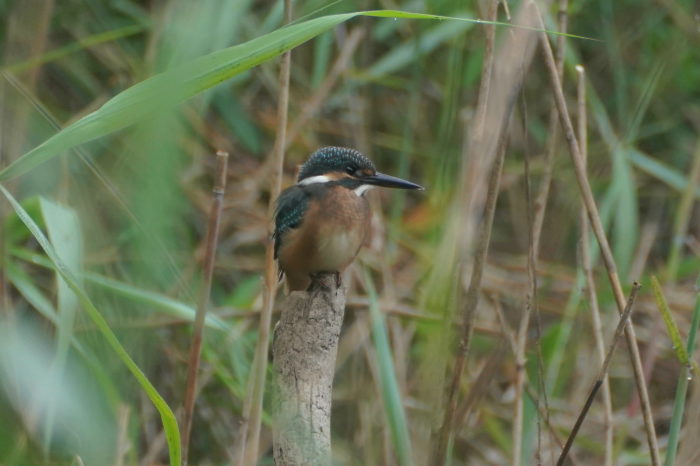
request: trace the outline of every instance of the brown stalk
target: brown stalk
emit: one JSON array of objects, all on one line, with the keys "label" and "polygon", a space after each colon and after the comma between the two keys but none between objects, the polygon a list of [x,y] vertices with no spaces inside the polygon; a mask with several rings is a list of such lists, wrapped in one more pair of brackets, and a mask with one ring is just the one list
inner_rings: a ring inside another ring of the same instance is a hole
[{"label": "brown stalk", "polygon": [[[489,245],[505,152],[505,130],[501,136],[501,143],[489,179],[488,191],[484,209],[484,218],[479,230],[470,283],[465,297],[463,310],[464,320],[463,332],[459,345],[447,398],[443,422],[439,432],[434,464],[443,465],[447,456],[449,441],[455,428],[454,417],[457,407],[457,394],[464,370],[474,324],[473,324],[479,299],[479,294],[484,265]],[[485,123],[490,84],[494,61],[495,25],[487,25],[486,30],[485,57],[478,98],[475,123],[472,128],[474,132],[468,150],[471,155],[481,146]],[[487,17],[489,21],[496,21],[499,0],[489,1]]]},{"label": "brown stalk", "polygon": [[[533,208],[534,217],[532,220],[528,259],[528,277],[531,305],[535,315],[536,325],[536,337],[537,367],[541,394],[546,423],[549,424],[549,408],[541,347],[541,325],[538,301],[538,294],[537,273],[542,231],[551,185],[556,152],[559,140],[558,113],[554,102],[550,111],[549,129],[548,134],[549,136],[546,155],[544,172]],[[566,47],[566,39],[564,35],[567,31],[568,25],[568,0],[560,0],[558,11],[558,29],[562,34],[557,36],[557,44],[556,57],[557,71],[562,81],[564,76],[564,66]],[[541,447],[541,430],[538,416],[538,455]],[[524,322],[526,331],[528,322]],[[522,333],[523,337],[526,338],[526,333]],[[536,403],[539,405],[539,398]]]},{"label": "brown stalk", "polygon": [[[502,148],[505,133],[526,72],[532,60],[537,37],[533,32],[518,27],[507,31],[507,36],[493,60],[493,69],[483,82],[479,99],[486,99],[478,110],[475,124],[470,129],[470,137],[464,147],[464,161],[460,175],[458,195],[453,206],[455,214],[454,227],[457,231],[459,258],[459,277],[466,279],[469,275],[467,266],[471,261],[470,254],[478,243],[477,225],[486,221],[483,216],[488,180],[482,175],[490,172]],[[530,28],[534,26],[534,11],[523,4],[513,23]],[[469,345],[468,340],[460,347],[466,349],[463,359],[466,363]],[[464,303],[461,307],[466,310],[470,305],[459,294]],[[452,416],[447,408],[444,412],[446,416]],[[432,461],[437,464],[435,458],[439,455],[435,454]],[[479,112],[483,112],[483,118]],[[476,303],[472,306],[476,309]]]},{"label": "brown stalk", "polygon": [[[592,269],[591,254],[589,248],[590,239],[589,234],[589,225],[585,207],[582,204],[580,213],[581,243],[581,263],[585,277],[591,313],[593,334],[601,365],[605,359],[605,352],[603,332],[595,282]],[[577,83],[578,123],[578,139],[581,145],[581,153],[585,167],[587,160],[587,120],[585,82],[585,72],[583,66],[579,65],[576,68],[578,78]],[[603,380],[602,389],[604,412],[605,452],[605,466],[613,466],[613,424],[611,395],[608,377],[606,373]]]},{"label": "brown stalk", "polygon": [[186,466],[188,462],[188,453],[194,404],[196,397],[197,381],[199,370],[204,323],[210,296],[220,221],[226,184],[228,153],[218,150],[215,180],[212,203],[210,209],[205,242],[205,251],[203,269],[203,283],[200,291],[193,328],[193,332],[188,361],[185,399],[184,401],[182,447],[182,463]]},{"label": "brown stalk", "polygon": [[[538,214],[533,211],[543,212],[540,218],[544,218],[544,204],[540,210],[532,204],[530,158],[526,147],[524,159],[525,201],[526,202],[528,233],[527,276],[528,290],[525,296],[525,304],[517,334],[515,359],[516,365],[516,373],[514,415],[512,465],[519,465],[521,460],[523,419],[524,413],[523,394],[527,375],[525,367],[526,363],[527,335],[531,316],[537,305],[537,288],[536,265],[539,246],[539,235],[535,230],[535,218]],[[541,465],[541,425],[539,415],[537,421],[537,446],[536,453],[537,463]],[[524,99],[522,99],[522,112],[524,134],[527,134],[527,111]],[[536,406],[540,409],[539,397],[536,397]],[[540,358],[538,358],[538,371],[540,367]],[[538,374],[541,382],[543,374]],[[539,344],[539,325],[537,340]]]},{"label": "brown stalk", "polygon": [[449,389],[444,420],[439,435],[435,464],[441,465],[445,463],[449,441],[455,430],[454,416],[457,411],[457,396],[461,380],[463,375],[474,326],[474,319],[478,302],[484,266],[486,260],[500,184],[501,175],[505,157],[505,143],[507,139],[504,135],[502,146],[492,168],[489,182],[484,215],[478,234],[471,278],[464,305],[465,323],[463,327],[463,333],[459,345]]},{"label": "brown stalk", "polygon": [[[260,436],[265,378],[268,361],[270,327],[278,281],[276,265],[274,259],[274,248],[272,240],[272,221],[269,222],[266,248],[263,299],[256,350],[248,386],[248,391],[244,405],[243,420],[238,441],[238,465],[255,465],[258,457],[258,447]],[[271,219],[274,213],[275,203],[281,191],[288,113],[290,71],[291,65],[291,50],[282,55],[279,78],[280,90],[277,112],[277,127],[275,143],[272,155],[273,163],[268,210],[268,218]],[[292,18],[292,9],[291,0],[284,0],[285,21],[289,23]]]},{"label": "brown stalk", "polygon": [[[542,30],[539,34],[546,65],[549,72],[551,84],[560,119],[568,145],[582,197],[595,235],[598,241],[602,257],[604,262],[617,304],[619,313],[624,312],[625,298],[617,271],[616,265],[603,227],[587,177],[578,143],[570,117],[557,71],[553,53],[546,33]],[[641,401],[648,444],[653,465],[660,465],[660,459],[653,418],[634,329],[630,324],[625,330],[625,334],[634,372],[635,380]],[[540,29],[544,29],[543,21],[535,3],[531,2],[537,10]]]},{"label": "brown stalk", "polygon": [[635,299],[640,286],[639,282],[635,282],[623,312],[621,316],[611,343],[596,380],[584,405],[577,419],[557,462],[557,466],[563,466],[564,462],[580,428],[597,393],[604,381],[607,373],[608,367],[617,344],[624,330],[625,334],[628,328],[631,328],[629,317],[632,311]]}]

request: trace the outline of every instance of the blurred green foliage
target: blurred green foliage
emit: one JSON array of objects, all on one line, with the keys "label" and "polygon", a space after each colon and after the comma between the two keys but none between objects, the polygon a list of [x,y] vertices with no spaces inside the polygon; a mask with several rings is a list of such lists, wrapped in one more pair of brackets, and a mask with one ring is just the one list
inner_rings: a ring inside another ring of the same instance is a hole
[{"label": "blurred green foliage", "polygon": [[[85,120],[81,138],[53,147],[63,154],[3,183],[43,231],[117,339],[174,412],[182,404],[193,304],[198,291],[214,153],[220,149],[231,153],[228,188],[203,353],[202,389],[195,414],[190,464],[221,464],[232,459],[256,339],[269,197],[267,156],[273,144],[278,90],[276,61],[253,61],[245,72],[198,75],[208,62],[198,57],[258,38],[282,27],[282,2],[224,1],[0,1],[0,102],[0,171],[135,84],[164,71],[163,77],[137,89],[130,120]],[[368,154],[382,170],[426,185],[425,194],[372,193],[377,229],[360,260],[376,283],[378,302],[358,279],[359,268],[347,273],[350,305],[339,358],[334,406],[334,454],[338,464],[386,464],[395,460],[391,437],[403,439],[397,456],[406,455],[405,435],[409,435],[416,465],[429,461],[430,431],[438,424],[460,318],[455,297],[464,277],[458,277],[458,239],[449,228],[468,127],[473,117],[484,53],[484,28],[469,22],[360,17],[339,24],[293,51],[289,124],[293,126],[321,91],[324,97],[287,145],[284,184],[292,184],[296,166],[321,144],[353,146]],[[624,283],[663,273],[675,242],[681,243],[676,278],[662,284],[683,337],[695,298],[691,286],[700,267],[698,209],[680,209],[684,191],[695,201],[700,193],[691,175],[694,158],[700,156],[700,43],[694,2],[570,1],[568,12],[569,33],[598,40],[568,39],[564,90],[574,102],[574,65],[584,64],[588,77],[589,175]],[[0,203],[0,464],[73,464],[78,455],[85,464],[164,464],[169,460],[160,418],[99,326],[82,311],[38,243],[4,199]],[[551,99],[544,65],[537,57],[528,73],[521,98],[525,105],[514,116],[474,339],[460,400],[477,397],[451,445],[453,464],[504,464],[510,460],[515,363],[508,349],[499,357],[495,374],[480,386],[475,380],[485,361],[507,343],[491,302],[498,301],[510,326],[517,329],[526,290],[527,229],[523,157],[530,156],[534,187],[541,179]],[[565,144],[559,144],[543,233],[539,278],[544,373],[538,374],[534,344],[527,367],[534,396],[541,376],[546,380],[553,425],[560,434],[568,432],[598,367],[577,260],[579,199]],[[650,292],[645,294],[634,313],[643,353],[657,362],[649,383],[660,437],[666,435],[679,367]],[[383,8],[469,18],[485,17],[483,2],[426,1],[312,0],[294,3],[295,24],[321,16]],[[646,447],[638,420],[622,414],[634,412],[634,389],[626,356],[621,354],[611,368],[618,464],[646,463]],[[600,407],[594,406],[575,452],[585,465],[601,458]],[[523,433],[525,464],[537,447],[537,408],[528,395]],[[605,325],[615,327],[614,303],[602,270],[596,270]],[[336,62],[354,30],[362,30],[362,40],[346,64]],[[679,464],[697,451],[680,440]],[[678,211],[688,218],[686,232],[673,230]],[[262,464],[271,460],[267,437],[263,435]],[[556,5],[550,6],[547,29],[555,29]],[[384,311],[385,324],[379,329],[376,310]],[[498,44],[510,30],[498,27]],[[395,377],[376,374],[378,364]],[[191,88],[185,78],[202,78]]]}]

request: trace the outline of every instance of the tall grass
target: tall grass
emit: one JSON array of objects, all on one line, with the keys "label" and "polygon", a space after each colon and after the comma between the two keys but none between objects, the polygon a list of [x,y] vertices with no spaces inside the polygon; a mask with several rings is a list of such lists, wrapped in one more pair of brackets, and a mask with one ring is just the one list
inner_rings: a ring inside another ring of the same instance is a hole
[{"label": "tall grass", "polygon": [[[323,144],[360,147],[382,170],[426,185],[425,193],[372,192],[373,235],[347,275],[348,309],[338,357],[333,418],[333,453],[338,464],[429,464],[436,447],[463,322],[460,307],[475,257],[468,243],[482,219],[480,205],[491,162],[466,154],[477,109],[478,84],[484,61],[484,28],[473,19],[488,17],[480,2],[399,2],[399,10],[374,11],[394,3],[314,0],[295,3],[295,21],[284,27],[281,1],[269,8],[253,1],[168,2],[122,2],[6,2],[1,5],[3,52],[0,80],[0,223],[0,420],[0,464],[129,464],[180,463],[175,414],[184,401],[187,353],[201,277],[206,220],[216,149],[231,153],[219,244],[202,344],[202,360],[189,455],[191,464],[222,464],[235,460],[254,354],[258,338],[273,165],[268,158],[277,134],[278,56],[294,48],[289,84],[289,120],[281,186],[293,183],[296,165]],[[643,284],[633,316],[655,424],[668,465],[677,458],[693,458],[700,448],[683,435],[698,401],[685,395],[688,371],[679,365],[647,283],[657,274],[681,339],[685,339],[697,297],[692,287],[698,268],[697,106],[700,59],[690,6],[673,3],[595,2],[569,2],[563,91],[568,101],[574,100],[573,66],[585,64],[590,125],[587,177],[623,288],[638,280]],[[580,274],[577,259],[579,193],[563,140],[548,147],[552,103],[548,72],[538,57],[527,70],[507,138],[503,172],[463,376],[457,379],[447,464],[547,463],[561,452],[561,432],[569,432],[601,363],[586,309],[593,306],[586,282],[594,279],[602,322],[614,322],[616,291],[610,289],[592,239],[589,277]],[[615,439],[614,464],[650,462],[628,357],[613,357],[609,373]],[[540,310],[542,367],[538,371],[535,322],[524,328],[523,360],[505,349],[511,329],[518,327],[528,292],[528,209],[523,161],[527,156],[533,188],[548,179],[547,150],[552,150],[551,185],[542,223],[538,262],[529,272]],[[578,464],[602,463],[606,439],[597,423],[605,407],[595,400],[570,452]],[[263,383],[257,394],[262,401],[261,428],[254,462],[271,462],[268,394]],[[498,11],[496,50],[517,32],[508,25],[525,2],[512,1]],[[512,413],[519,370],[522,377],[522,426],[516,427]],[[555,5],[544,11],[546,28],[556,30]],[[698,363],[691,347],[688,362]],[[487,132],[505,121],[485,125]]]}]

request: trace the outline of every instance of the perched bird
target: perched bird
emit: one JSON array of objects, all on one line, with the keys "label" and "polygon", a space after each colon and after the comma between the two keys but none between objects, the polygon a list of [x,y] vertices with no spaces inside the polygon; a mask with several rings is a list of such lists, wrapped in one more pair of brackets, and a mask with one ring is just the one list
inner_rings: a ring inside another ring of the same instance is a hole
[{"label": "perched bird", "polygon": [[329,272],[339,274],[353,261],[368,235],[370,227],[370,206],[364,195],[369,189],[376,186],[406,189],[424,189],[420,185],[378,172],[372,162],[357,150],[339,147],[324,147],[314,152],[301,168],[296,185],[287,188],[279,196],[275,213],[274,256],[278,261],[281,275],[286,275],[289,290],[307,290],[316,274]]}]

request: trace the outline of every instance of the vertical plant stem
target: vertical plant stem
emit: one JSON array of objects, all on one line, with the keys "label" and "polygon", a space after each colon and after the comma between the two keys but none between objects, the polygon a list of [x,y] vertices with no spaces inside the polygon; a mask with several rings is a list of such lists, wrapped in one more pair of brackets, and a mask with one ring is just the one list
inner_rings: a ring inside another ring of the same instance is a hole
[{"label": "vertical plant stem", "polygon": [[[682,367],[679,377],[674,401],[673,410],[669,431],[668,442],[668,446],[664,463],[665,466],[672,466],[675,461],[684,414],[686,398],[689,382],[692,378],[692,365],[690,363]],[[696,282],[696,299],[695,306],[689,331],[686,349],[690,359],[695,351],[696,336],[698,328],[700,324],[700,275]]]},{"label": "vertical plant stem", "polygon": [[[273,160],[268,213],[269,222],[266,248],[263,299],[256,350],[252,368],[244,410],[241,438],[239,439],[238,464],[246,466],[256,464],[258,456],[258,447],[260,435],[266,372],[268,361],[270,326],[278,280],[274,257],[274,247],[272,239],[272,219],[276,200],[281,192],[281,188],[288,115],[289,85],[291,62],[291,52],[287,51],[282,56],[279,79],[280,83],[280,92],[277,111],[277,132],[272,156]],[[291,22],[292,14],[291,0],[284,0],[285,19],[287,23]]]},{"label": "vertical plant stem", "polygon": [[[592,326],[595,343],[601,365],[605,358],[604,339],[602,329],[602,324],[598,302],[596,286],[593,274],[590,248],[589,225],[585,207],[581,205],[580,222],[581,233],[580,240],[582,268],[585,278],[591,312]],[[585,85],[585,72],[582,66],[578,65],[576,69],[578,77],[577,87],[578,119],[578,139],[581,145],[581,153],[585,168],[587,161],[587,119]],[[604,411],[605,459],[604,466],[613,466],[613,428],[612,405],[609,381],[606,373],[602,383],[602,391]]]},{"label": "vertical plant stem", "polygon": [[[505,155],[505,143],[502,143],[491,171],[483,220],[479,231],[469,287],[464,298],[463,321],[463,331],[458,348],[454,367],[446,401],[443,422],[438,435],[437,449],[434,456],[434,464],[443,465],[447,456],[449,444],[454,428],[454,416],[457,406],[457,394],[466,363],[480,289],[484,263],[487,255],[503,163]],[[485,55],[477,103],[476,116],[468,152],[472,155],[480,145],[484,129],[489,92],[494,59],[495,25],[486,25]],[[497,18],[498,0],[489,0],[487,19],[494,22]],[[502,135],[502,142],[507,138]]]},{"label": "vertical plant stem", "polygon": [[[539,34],[546,65],[550,76],[550,81],[560,117],[560,122],[563,127],[582,197],[595,235],[598,241],[602,256],[620,314],[625,308],[625,298],[617,271],[616,265],[610,248],[586,174],[577,140],[559,79],[554,58],[549,40],[545,32],[541,30]],[[660,465],[658,446],[653,418],[635,333],[632,325],[628,325],[625,334],[633,368],[635,380],[641,401],[645,427],[652,465]],[[538,9],[539,28],[544,30],[544,25]],[[532,2],[533,6],[537,8],[536,3]]]},{"label": "vertical plant stem", "polygon": [[[525,297],[525,304],[517,332],[515,361],[516,371],[514,411],[512,435],[513,447],[512,462],[513,466],[519,466],[521,462],[523,445],[524,397],[524,391],[527,377],[526,364],[527,333],[532,312],[535,305],[537,288],[535,271],[536,267],[535,262],[535,242],[539,242],[535,234],[534,218],[530,181],[531,177],[528,151],[526,147],[524,158],[525,199],[528,230],[528,245],[527,264],[528,290]],[[524,130],[527,133],[527,111],[523,97],[522,102],[522,114]],[[540,430],[538,421],[538,444],[537,455],[540,451]],[[539,410],[539,399],[535,403]]]},{"label": "vertical plant stem", "polygon": [[217,156],[216,173],[213,191],[213,198],[209,214],[205,244],[205,251],[203,269],[203,281],[199,296],[195,317],[188,361],[186,388],[183,417],[182,454],[182,463],[186,466],[188,462],[188,453],[194,404],[196,396],[198,375],[199,371],[204,324],[210,296],[219,228],[227,177],[228,152],[218,151]]},{"label": "vertical plant stem", "polygon": [[[488,188],[483,222],[480,224],[471,278],[465,299],[463,333],[460,341],[450,384],[443,423],[439,434],[438,447],[436,454],[435,464],[440,465],[445,463],[450,439],[456,428],[454,424],[454,416],[457,410],[458,391],[466,363],[471,337],[476,308],[478,304],[484,265],[485,265],[498,196],[503,165],[505,157],[505,142],[503,142],[491,171]],[[503,141],[507,140],[504,134]]]},{"label": "vertical plant stem", "polygon": [[629,326],[629,317],[632,311],[635,299],[640,286],[638,282],[635,282],[632,289],[623,312],[621,316],[612,341],[595,382],[570,434],[557,462],[557,466],[563,466],[564,462],[580,428],[595,397],[602,384],[607,373],[608,367],[620,336]]},{"label": "vertical plant stem", "polygon": [[[550,190],[556,151],[559,138],[558,115],[556,106],[553,102],[550,112],[547,147],[544,165],[544,171],[534,203],[531,202],[530,175],[526,173],[529,230],[528,241],[528,296],[518,335],[517,366],[515,416],[516,427],[513,431],[514,439],[514,447],[513,464],[519,464],[522,445],[522,429],[523,411],[522,395],[525,379],[526,350],[527,330],[529,326],[530,316],[534,312],[536,323],[536,337],[538,380],[538,390],[540,394],[536,402],[539,406],[540,396],[544,402],[543,411],[546,416],[545,422],[549,423],[549,414],[541,348],[541,326],[537,301],[537,273],[542,229]],[[557,69],[560,79],[563,79],[565,48],[565,35],[557,35]],[[559,0],[558,28],[561,33],[567,33],[567,20],[568,0]],[[541,430],[538,416],[538,455],[541,455]],[[526,154],[526,172],[530,172],[529,167]],[[542,411],[538,407],[538,413]]]},{"label": "vertical plant stem", "polygon": [[681,255],[685,241],[685,237],[691,217],[691,211],[693,206],[698,185],[700,182],[700,140],[697,141],[692,164],[688,178],[688,182],[681,198],[674,220],[672,240],[665,279],[667,284],[671,284],[676,281]]}]

